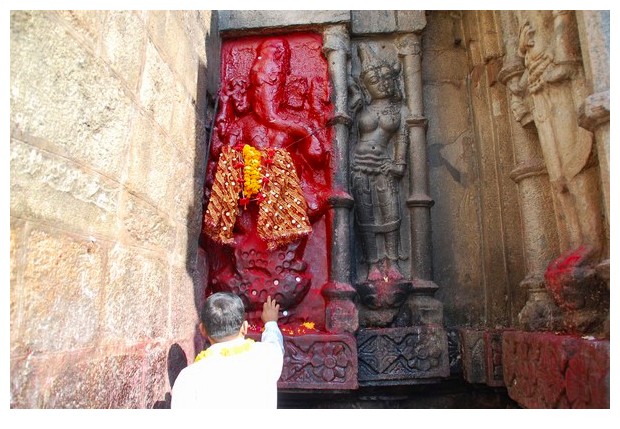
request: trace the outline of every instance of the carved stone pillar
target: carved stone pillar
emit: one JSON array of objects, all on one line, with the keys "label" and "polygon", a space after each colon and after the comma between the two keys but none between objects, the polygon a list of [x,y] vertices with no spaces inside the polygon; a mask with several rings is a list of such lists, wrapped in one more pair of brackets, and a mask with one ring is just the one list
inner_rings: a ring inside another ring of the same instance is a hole
[{"label": "carved stone pillar", "polygon": [[587,95],[574,11],[525,11],[517,13],[520,26],[518,42],[518,53],[524,60],[525,69],[522,87],[531,98],[532,112],[550,182],[555,206],[561,254],[549,264],[545,272],[545,286],[563,312],[563,323],[566,330],[587,333],[603,333],[608,322],[608,292],[604,286],[605,278],[598,273],[597,267],[606,254],[609,242],[605,240],[604,214],[601,203],[599,171],[591,133],[579,126],[577,111]]},{"label": "carved stone pillar", "polygon": [[[602,10],[600,11],[577,11],[576,15],[579,29],[582,56],[587,59],[584,64],[588,89],[591,93],[580,107],[580,112],[579,122],[580,126],[592,132],[595,136],[605,211],[606,230],[609,234],[610,212],[610,83],[609,53],[610,33],[609,11]],[[600,276],[609,282],[609,259],[605,259],[596,268]]]},{"label": "carved stone pillar", "polygon": [[409,302],[412,313],[418,315],[419,323],[427,325],[443,325],[443,305],[432,296],[439,287],[432,281],[432,243],[430,210],[434,202],[429,195],[427,160],[426,133],[427,120],[424,116],[421,59],[421,38],[419,34],[409,33],[400,36],[398,42],[399,55],[403,64],[407,105],[409,116],[406,121],[409,143],[408,164],[410,169],[409,180],[409,194],[406,202],[410,213],[411,225],[411,273],[413,281],[413,290]]},{"label": "carved stone pillar", "polygon": [[540,145],[521,79],[525,70],[522,59],[517,55],[518,37],[517,19],[512,11],[501,11],[500,16],[505,44],[505,56],[503,66],[499,73],[499,80],[509,89],[510,103],[514,120],[511,121],[516,167],[510,174],[511,179],[518,185],[521,201],[521,216],[523,221],[524,253],[527,270],[526,278],[520,284],[528,290],[528,300],[519,314],[519,325],[530,330],[551,330],[557,328],[559,311],[544,285],[544,272],[548,264],[558,253],[558,244],[551,193],[547,172],[540,149]]},{"label": "carved stone pillar", "polygon": [[333,333],[354,332],[358,329],[358,312],[353,300],[357,291],[350,284],[351,261],[350,246],[350,211],[353,206],[353,199],[349,193],[348,171],[349,129],[352,121],[347,112],[347,67],[350,50],[349,34],[345,25],[333,25],[325,28],[323,35],[323,51],[328,61],[329,71],[333,87],[332,98],[335,107],[334,118],[332,119],[335,135],[331,165],[333,185],[333,193],[329,199],[330,209],[329,217],[331,228],[331,252],[328,281],[321,290],[326,300],[326,330]]}]

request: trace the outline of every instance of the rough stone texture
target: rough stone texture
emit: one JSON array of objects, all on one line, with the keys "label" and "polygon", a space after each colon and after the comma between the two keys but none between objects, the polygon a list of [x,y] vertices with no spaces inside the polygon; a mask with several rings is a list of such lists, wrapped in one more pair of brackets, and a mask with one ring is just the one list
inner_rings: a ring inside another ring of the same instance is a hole
[{"label": "rough stone texture", "polygon": [[[187,11],[12,11],[11,16],[11,276],[11,408],[132,408],[153,407],[160,401],[169,401],[170,382],[167,378],[166,351],[180,344],[193,355],[196,347],[193,273],[199,228],[206,134],[206,61],[205,42],[211,12]],[[178,308],[189,304],[193,311]]]},{"label": "rough stone texture", "polygon": [[127,178],[125,185],[130,192],[155,204],[159,203],[161,208],[168,213],[172,210],[171,197],[177,190],[170,178],[170,172],[179,157],[174,147],[167,141],[167,137],[152,119],[138,112],[133,121],[129,156],[132,162],[128,164],[127,173]]},{"label": "rough stone texture", "polygon": [[430,195],[436,202],[431,210],[433,238],[433,273],[435,283],[440,286],[435,296],[444,304],[445,323],[449,326],[470,326],[482,323],[485,305],[484,298],[484,279],[481,267],[481,226],[479,222],[479,178],[476,161],[477,155],[467,91],[467,52],[454,44],[453,33],[444,29],[454,23],[451,14],[444,12],[439,12],[430,16],[423,38],[423,75],[425,116],[429,118],[427,134]]},{"label": "rough stone texture", "polygon": [[139,87],[142,59],[140,56],[135,55],[135,52],[140,52],[144,50],[144,46],[146,39],[146,33],[143,21],[138,12],[132,11],[109,11],[103,28],[102,41],[102,45],[105,55],[118,75],[124,80],[129,88],[134,91]]},{"label": "rough stone texture", "polygon": [[184,266],[173,266],[171,270],[170,314],[171,320],[172,338],[191,338],[198,332],[197,325],[200,308],[196,306],[197,298],[196,294],[200,294],[200,288],[201,284],[195,286],[192,276],[192,272],[188,273],[188,267]]},{"label": "rough stone texture", "polygon": [[156,344],[151,347],[147,347],[146,352],[146,364],[144,370],[144,391],[145,395],[143,408],[154,408],[158,399],[165,398],[166,391],[170,391],[170,387],[168,383],[167,351],[158,344]]},{"label": "rough stone texture", "polygon": [[21,249],[22,237],[24,226],[22,221],[11,218],[10,229],[10,251],[9,249],[10,265],[9,272],[10,278],[10,324],[11,354],[18,343],[20,319],[21,313],[20,308],[21,298],[20,300],[21,293],[20,282],[18,279],[20,275],[23,257]]},{"label": "rough stone texture", "polygon": [[118,208],[119,184],[63,157],[53,154],[17,140],[11,139],[11,214],[23,218],[46,220],[59,226],[63,225],[87,233],[104,234],[115,230],[116,226],[115,212]]},{"label": "rough stone texture", "polygon": [[88,347],[99,339],[101,329],[101,310],[105,280],[105,271],[104,267],[106,248],[97,242],[69,236],[57,230],[44,231],[34,230],[28,234],[23,279],[24,285],[21,291],[22,322],[18,341],[20,354],[53,352]]},{"label": "rough stone texture", "polygon": [[172,113],[180,96],[180,88],[178,88],[179,83],[175,81],[174,76],[170,67],[163,59],[154,45],[148,40],[147,45],[142,84],[140,90],[140,100],[144,108],[153,116],[155,120],[166,132],[170,131],[172,117]]},{"label": "rough stone texture", "polygon": [[169,283],[167,268],[159,259],[144,255],[135,248],[116,246],[108,254],[109,266],[108,281],[105,306],[105,332],[106,338],[126,339],[131,342],[136,342],[142,340],[162,338],[167,331],[168,321],[168,309]]},{"label": "rough stone texture", "polygon": [[125,193],[125,209],[122,215],[123,225],[123,229],[128,233],[128,237],[134,241],[136,245],[147,246],[155,246],[161,249],[169,249],[173,248],[176,233],[174,224],[166,215],[150,204],[128,193]]},{"label": "rough stone texture", "polygon": [[396,31],[397,27],[396,16],[396,11],[390,10],[382,10],[368,11],[365,10],[361,11],[351,11],[351,30],[353,34],[387,33]]},{"label": "rough stone texture", "polygon": [[487,379],[487,362],[485,352],[484,331],[473,329],[460,329],[459,332],[462,356],[463,376],[466,381],[473,384],[486,383]]},{"label": "rough stone texture", "polygon": [[360,329],[357,334],[359,369],[358,379],[361,385],[390,385],[423,383],[429,379],[447,377],[450,371],[449,367],[448,344],[447,337],[443,328],[424,326],[402,328]]},{"label": "rough stone texture", "polygon": [[28,135],[44,139],[46,145],[63,156],[91,166],[96,170],[111,177],[119,177],[126,158],[126,134],[133,111],[131,107],[132,102],[118,77],[110,72],[107,65],[77,42],[66,27],[58,24],[50,13],[44,11],[12,13],[11,28],[11,74],[20,78],[11,80],[11,125]]},{"label": "rough stone texture", "polygon": [[137,354],[125,354],[121,355],[110,355],[86,361],[73,363],[69,362],[59,370],[58,375],[51,380],[43,407],[48,408],[142,408],[144,404],[141,394],[142,390],[142,357]]},{"label": "rough stone texture", "polygon": [[536,332],[531,333],[515,331],[503,333],[503,351],[504,377],[509,395],[522,406],[529,408],[610,408],[610,344],[608,340],[597,340],[592,338]]},{"label": "rough stone texture", "polygon": [[279,11],[271,10],[267,11],[255,10],[250,11],[236,10],[232,11],[218,11],[218,24],[219,30],[223,32],[234,30],[281,27],[315,24],[344,23],[351,21],[350,11],[346,10],[342,11],[333,10],[321,11]]}]

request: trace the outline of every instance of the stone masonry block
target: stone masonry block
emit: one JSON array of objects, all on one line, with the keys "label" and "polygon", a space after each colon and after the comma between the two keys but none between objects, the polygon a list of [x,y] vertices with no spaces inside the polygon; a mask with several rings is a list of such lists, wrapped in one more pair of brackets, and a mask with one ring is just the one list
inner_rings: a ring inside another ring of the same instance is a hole
[{"label": "stone masonry block", "polygon": [[162,127],[164,131],[169,132],[171,124],[172,113],[181,93],[177,88],[178,84],[169,66],[161,56],[153,44],[149,40],[146,50],[146,56],[139,97],[142,105],[153,117],[158,124]]},{"label": "stone masonry block", "polygon": [[484,330],[464,329],[459,329],[463,372],[463,376],[467,382],[475,384],[486,383],[487,379],[487,373],[484,334]]},{"label": "stone masonry block", "polygon": [[171,312],[170,316],[171,320],[172,338],[191,338],[196,334],[199,321],[199,309],[196,305],[195,289],[192,277],[186,266],[178,266],[174,265],[171,270]]},{"label": "stone masonry block", "polygon": [[138,89],[142,64],[142,53],[145,48],[146,32],[144,26],[144,22],[137,11],[109,11],[107,14],[107,19],[101,36],[105,53],[107,57],[118,74],[121,77],[127,82],[128,87],[135,91]]},{"label": "stone masonry block", "polygon": [[531,332],[514,331],[503,333],[502,353],[504,376],[509,396],[525,408],[610,408],[610,340],[598,340],[591,337],[583,337],[568,335],[561,335],[548,332]]},{"label": "stone masonry block", "polygon": [[154,407],[156,402],[166,397],[166,392],[170,390],[167,381],[168,372],[167,357],[167,351],[164,345],[156,344],[151,347],[147,346],[145,353],[145,361],[146,359],[144,382],[144,408],[150,409]]},{"label": "stone masonry block", "polygon": [[241,30],[276,27],[281,27],[316,24],[345,23],[351,20],[350,12],[348,10],[304,11],[287,10],[283,11],[269,10],[270,11],[258,10],[234,10],[230,11],[218,11],[218,26],[220,31],[224,32],[234,30]]},{"label": "stone masonry block", "polygon": [[174,248],[176,234],[175,225],[166,214],[141,199],[136,197],[129,193],[125,193],[125,209],[122,215],[122,221],[123,229],[128,233],[128,237],[135,241],[135,245],[146,246],[153,246],[160,249],[170,250]]},{"label": "stone masonry block", "polygon": [[24,285],[21,294],[23,313],[21,317],[22,322],[18,342],[24,352],[32,351],[36,353],[66,351],[92,345],[98,339],[101,323],[102,292],[105,281],[105,248],[95,241],[66,235],[58,231],[44,231],[35,229],[28,234],[24,273]]},{"label": "stone masonry block", "polygon": [[10,154],[11,180],[11,213],[26,218],[33,218],[64,225],[68,228],[114,236],[116,228],[116,214],[118,203],[118,184],[92,171],[61,157],[15,140],[11,140]]},{"label": "stone masonry block", "polygon": [[18,337],[20,319],[21,285],[18,281],[18,277],[23,263],[21,250],[23,246],[23,237],[24,225],[22,221],[11,218],[10,227],[10,288],[10,328],[11,350],[16,343],[15,341]]},{"label": "stone masonry block", "polygon": [[168,331],[169,284],[168,269],[162,261],[136,248],[117,246],[110,251],[108,256],[109,264],[109,275],[105,306],[105,333],[107,337],[139,341],[147,338],[151,339],[162,338]]},{"label": "stone masonry block", "polygon": [[105,24],[108,11],[78,10],[59,10],[54,12],[71,27],[76,32],[80,35],[87,44],[94,48],[96,47],[103,28]]},{"label": "stone masonry block", "polygon": [[56,153],[89,165],[96,170],[110,177],[119,177],[126,157],[126,135],[133,112],[133,103],[116,74],[112,73],[106,63],[84,48],[66,27],[58,24],[53,13],[44,11],[30,12],[17,12],[11,15],[11,97],[10,105],[11,125],[26,135],[40,138]]},{"label": "stone masonry block", "polygon": [[160,210],[169,213],[172,209],[171,198],[177,190],[170,180],[170,173],[175,167],[178,162],[179,155],[175,147],[169,143],[165,134],[157,127],[152,119],[137,113],[131,130],[129,160],[127,164],[127,179],[125,184],[128,190],[135,194],[144,198],[154,204],[158,205]]},{"label": "stone masonry block", "polygon": [[421,32],[425,28],[426,24],[426,18],[425,11],[421,10],[397,10],[396,15],[398,31],[401,32]]},{"label": "stone masonry block", "polygon": [[43,408],[143,408],[142,366],[144,357],[139,353],[135,354],[108,355],[99,359],[76,362],[67,361],[56,376],[51,380]]},{"label": "stone masonry block", "polygon": [[359,11],[351,11],[351,33],[355,35],[363,34],[382,33],[389,33],[397,31],[396,12],[392,10],[363,10]]}]

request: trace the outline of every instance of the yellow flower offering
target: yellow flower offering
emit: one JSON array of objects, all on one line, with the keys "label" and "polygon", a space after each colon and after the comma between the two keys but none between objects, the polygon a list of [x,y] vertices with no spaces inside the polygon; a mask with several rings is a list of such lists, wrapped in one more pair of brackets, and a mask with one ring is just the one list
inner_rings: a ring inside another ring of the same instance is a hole
[{"label": "yellow flower offering", "polygon": [[261,164],[261,152],[257,149],[248,145],[244,145],[243,149],[244,167],[244,197],[249,198],[256,194],[260,191],[262,185]]}]

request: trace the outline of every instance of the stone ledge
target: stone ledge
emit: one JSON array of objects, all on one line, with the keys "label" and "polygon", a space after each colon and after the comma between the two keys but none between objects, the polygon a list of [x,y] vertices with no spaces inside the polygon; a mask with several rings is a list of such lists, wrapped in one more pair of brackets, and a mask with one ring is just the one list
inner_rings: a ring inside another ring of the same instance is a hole
[{"label": "stone ledge", "polygon": [[502,342],[503,356],[504,378],[510,397],[526,408],[610,408],[610,341],[570,335],[560,335],[548,332],[531,332],[513,331],[504,333]]}]

